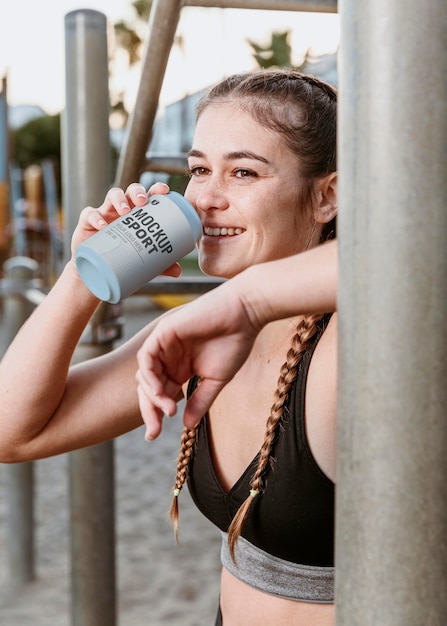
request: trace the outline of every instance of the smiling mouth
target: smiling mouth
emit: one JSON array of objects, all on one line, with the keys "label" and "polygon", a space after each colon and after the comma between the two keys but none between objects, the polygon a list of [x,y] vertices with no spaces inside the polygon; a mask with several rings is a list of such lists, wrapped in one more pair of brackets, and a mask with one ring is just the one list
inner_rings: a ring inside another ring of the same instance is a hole
[{"label": "smiling mouth", "polygon": [[237,227],[225,227],[221,228],[215,227],[204,227],[204,231],[205,235],[214,237],[225,236],[233,236],[242,234],[244,231],[244,229]]}]

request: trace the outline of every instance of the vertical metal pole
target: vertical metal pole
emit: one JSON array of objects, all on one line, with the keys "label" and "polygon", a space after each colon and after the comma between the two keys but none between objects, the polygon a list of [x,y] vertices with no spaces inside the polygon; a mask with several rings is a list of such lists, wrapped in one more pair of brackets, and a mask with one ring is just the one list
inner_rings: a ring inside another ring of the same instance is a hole
[{"label": "vertical metal pole", "polygon": [[11,165],[10,170],[10,183],[12,210],[12,221],[14,229],[14,248],[16,256],[27,256],[28,252],[28,244],[26,220],[26,201],[24,195],[23,172],[20,167]]},{"label": "vertical metal pole", "polygon": [[[34,462],[27,462],[5,466],[8,475],[7,544],[9,568],[9,581],[12,589],[16,589],[35,579],[34,528]],[[4,265],[6,280],[10,292],[4,297],[3,324],[7,335],[6,340],[6,346],[10,344],[23,324],[32,312],[33,307],[24,297],[26,288],[37,273],[38,265],[34,260],[24,257],[14,257],[7,260]]]},{"label": "vertical metal pole", "polygon": [[58,215],[58,202],[56,178],[54,164],[51,160],[47,159],[41,162],[45,195],[46,211],[49,229],[50,239],[50,274],[51,278],[58,276],[61,270],[61,263],[63,251]]},{"label": "vertical metal pole", "polygon": [[[114,447],[108,442],[70,453],[69,464],[69,479],[71,534],[71,622],[73,626],[115,626],[117,617],[116,612],[115,550]],[[110,344],[78,346],[72,363],[80,362],[107,352],[112,348]]]},{"label": "vertical metal pole", "polygon": [[426,3],[415,0],[344,0],[339,6],[342,26],[340,58],[340,276],[339,299],[340,325],[340,382],[336,545],[337,567],[336,590],[337,624],[344,626],[411,626],[447,624],[447,384],[447,184],[447,10],[444,0]]},{"label": "vertical metal pole", "polygon": [[71,236],[76,226],[81,209],[88,205],[98,205],[102,203],[105,193],[112,183],[112,154],[110,144],[109,115],[110,111],[108,84],[107,24],[105,15],[95,10],[82,9],[68,13],[65,17],[65,47],[66,103],[62,123],[63,197],[66,257],[69,256]]},{"label": "vertical metal pole", "polygon": [[5,77],[1,79],[0,94],[0,257],[7,253],[9,244],[7,232],[7,228],[9,221],[9,148],[7,102],[7,81]]},{"label": "vertical metal pole", "polygon": [[[70,250],[70,240],[82,208],[88,205],[99,206],[112,182],[109,125],[107,30],[106,18],[102,13],[86,9],[68,13],[65,18],[66,54],[66,105],[63,129],[63,197],[65,232],[65,250],[67,258]],[[114,626],[116,622],[115,572],[114,474],[113,442],[106,443],[71,453],[69,466],[70,476],[72,594],[71,620],[73,626]],[[88,350],[80,345],[74,356],[74,362],[95,356],[111,349],[111,344],[98,344],[92,342]]]}]

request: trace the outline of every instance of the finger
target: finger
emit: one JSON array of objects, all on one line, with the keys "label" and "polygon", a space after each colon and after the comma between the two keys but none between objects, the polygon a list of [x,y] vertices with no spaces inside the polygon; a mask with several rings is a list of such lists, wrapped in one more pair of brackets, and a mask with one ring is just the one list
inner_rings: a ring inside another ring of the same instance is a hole
[{"label": "finger", "polygon": [[148,195],[161,194],[166,194],[170,192],[170,188],[169,187],[166,183],[158,182],[150,186],[148,191]]},{"label": "finger", "polygon": [[145,440],[150,441],[155,440],[159,435],[162,429],[163,411],[152,403],[139,385],[137,389],[140,411],[146,427],[145,436]]},{"label": "finger", "polygon": [[103,203],[98,209],[102,214],[110,216],[108,221],[115,219],[117,215],[123,215],[130,211],[131,207],[131,203],[122,189],[117,187],[112,187],[107,193]]},{"label": "finger", "polygon": [[107,221],[103,215],[100,210],[92,207],[86,207],[81,211],[79,219],[79,225],[83,228],[89,230],[99,230],[107,225]]},{"label": "finger", "polygon": [[[160,341],[152,335],[149,335],[137,353],[137,361],[139,370],[137,374],[157,396],[164,395],[167,382],[170,381],[179,386],[188,380],[190,376],[190,370],[184,360],[184,352],[183,347],[177,339],[175,335],[171,335],[172,339],[172,353],[175,354],[175,362],[170,364],[163,361],[163,331],[160,332]],[[160,319],[158,327],[163,323]]]},{"label": "finger", "polygon": [[[153,387],[146,381],[141,370],[138,370],[136,376],[137,381],[140,389],[140,393],[145,396],[146,401],[159,409],[166,415],[170,417],[174,416],[177,411],[176,399],[180,389],[179,385],[168,380],[161,388],[161,392],[154,391]],[[156,382],[160,384],[160,380],[156,378]]]},{"label": "finger", "polygon": [[148,203],[148,196],[145,187],[140,183],[131,183],[127,188],[125,194],[126,198],[132,206],[142,206]]},{"label": "finger", "polygon": [[162,275],[170,276],[176,278],[180,277],[182,274],[182,268],[179,263],[175,263],[168,268],[164,271],[163,270]]},{"label": "finger", "polygon": [[107,222],[114,220],[118,216],[126,215],[134,206],[141,206],[147,203],[147,195],[144,186],[139,183],[132,183],[125,191],[118,187],[112,187],[107,193],[103,203],[97,209],[103,216]]},{"label": "finger", "polygon": [[203,378],[198,386],[187,401],[184,413],[183,420],[185,427],[192,428],[196,426],[201,419],[209,410],[219,393],[225,385],[225,382]]},{"label": "finger", "polygon": [[158,396],[163,392],[166,376],[164,375],[163,368],[158,356],[154,356],[148,351],[147,347],[148,341],[146,341],[137,353],[137,357],[138,369],[136,373],[136,378],[137,382],[146,386],[151,389],[154,394]]}]

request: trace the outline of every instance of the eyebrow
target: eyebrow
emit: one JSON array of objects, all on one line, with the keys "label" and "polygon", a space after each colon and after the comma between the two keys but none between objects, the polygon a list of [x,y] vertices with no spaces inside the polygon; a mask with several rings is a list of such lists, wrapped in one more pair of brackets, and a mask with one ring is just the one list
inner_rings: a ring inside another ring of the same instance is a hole
[{"label": "eyebrow", "polygon": [[[262,156],[250,151],[243,150],[241,151],[235,151],[224,154],[224,160],[228,160],[228,161],[240,159],[250,159],[259,161],[266,164],[270,163],[266,158]],[[191,149],[187,154],[187,158],[194,157],[201,158],[205,158],[205,154],[199,150],[195,149]]]}]

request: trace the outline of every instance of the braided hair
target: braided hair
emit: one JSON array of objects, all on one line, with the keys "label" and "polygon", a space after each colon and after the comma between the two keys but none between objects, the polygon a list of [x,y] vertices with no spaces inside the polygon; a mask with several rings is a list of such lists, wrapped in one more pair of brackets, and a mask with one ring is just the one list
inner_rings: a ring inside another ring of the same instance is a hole
[{"label": "braided hair", "polygon": [[[337,94],[333,87],[317,78],[287,69],[278,69],[244,73],[231,76],[214,86],[197,104],[197,119],[210,104],[233,102],[254,116],[258,123],[281,134],[288,148],[298,157],[300,170],[304,183],[300,192],[300,206],[313,206],[315,185],[318,179],[336,170],[336,112]],[[252,479],[250,492],[233,519],[228,531],[230,553],[233,559],[236,542],[241,533],[253,500],[265,490],[267,476],[272,464],[271,450],[284,414],[291,386],[297,374],[298,367],[303,355],[314,339],[323,313],[301,317],[298,323],[285,361],[281,368],[271,410],[266,422],[266,429],[257,467]],[[172,503],[170,513],[176,537],[178,533],[178,496],[187,478],[189,463],[193,453],[197,435],[198,426],[191,429],[185,428],[182,434]],[[320,243],[336,237],[335,218],[322,229]]]}]

